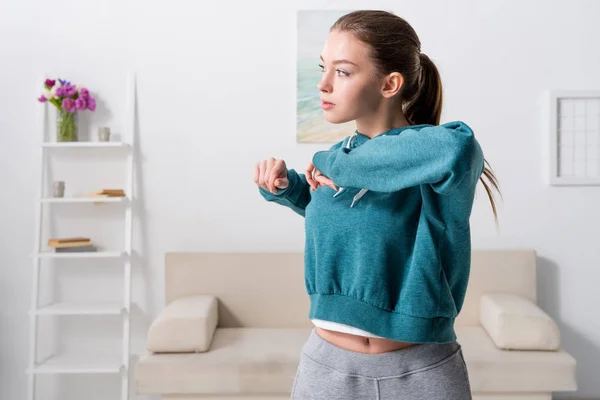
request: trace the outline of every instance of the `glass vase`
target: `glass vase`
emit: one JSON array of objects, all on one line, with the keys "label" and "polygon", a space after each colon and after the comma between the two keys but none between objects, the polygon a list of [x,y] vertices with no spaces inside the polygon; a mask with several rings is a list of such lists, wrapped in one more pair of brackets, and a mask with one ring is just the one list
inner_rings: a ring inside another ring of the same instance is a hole
[{"label": "glass vase", "polygon": [[57,142],[70,142],[77,141],[77,111],[70,112],[60,109],[57,112],[57,122],[56,126],[57,130]]}]

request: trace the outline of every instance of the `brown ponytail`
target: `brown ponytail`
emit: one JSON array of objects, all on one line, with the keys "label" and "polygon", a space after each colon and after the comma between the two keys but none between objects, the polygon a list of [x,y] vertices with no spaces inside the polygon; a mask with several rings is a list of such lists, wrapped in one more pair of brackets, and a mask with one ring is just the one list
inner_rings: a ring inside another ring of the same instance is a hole
[{"label": "brown ponytail", "polygon": [[403,102],[403,111],[406,118],[412,125],[423,124],[439,125],[442,111],[442,87],[440,75],[434,63],[423,53],[419,53],[419,73],[417,79],[416,89],[413,96]]},{"label": "brown ponytail", "polygon": [[[350,32],[371,48],[371,56],[380,74],[386,74],[396,71],[403,75],[405,82],[400,94],[402,99],[402,110],[409,123],[413,125],[426,124],[439,125],[442,111],[443,98],[442,93],[442,83],[438,69],[430,58],[420,51],[421,44],[417,34],[407,21],[390,12],[374,10],[358,10],[345,15],[339,18],[330,29]],[[498,224],[498,218],[496,204],[491,187],[495,188],[500,195],[498,181],[487,160],[483,160],[486,166],[480,179],[486,191],[491,204],[496,224]]]}]

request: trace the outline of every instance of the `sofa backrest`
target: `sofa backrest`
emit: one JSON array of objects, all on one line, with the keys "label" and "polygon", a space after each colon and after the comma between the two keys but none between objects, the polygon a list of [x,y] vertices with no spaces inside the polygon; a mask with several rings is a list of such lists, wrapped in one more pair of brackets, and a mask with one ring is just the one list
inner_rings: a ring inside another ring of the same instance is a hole
[{"label": "sofa backrest", "polygon": [[309,301],[304,285],[303,252],[236,253],[176,252],[166,254],[166,273],[165,278],[166,292],[165,300],[167,304],[181,297],[196,294],[211,294],[218,297],[219,327],[284,327],[293,328],[312,327],[308,318]]},{"label": "sofa backrest", "polygon": [[506,293],[520,295],[537,303],[536,272],[536,262],[537,258],[536,251],[532,249],[511,249],[507,250],[476,250],[472,251],[470,276],[463,306],[454,324],[459,325],[479,325],[480,298],[482,294],[495,293]]},{"label": "sofa backrest", "polygon": [[[204,252],[168,252],[165,257],[166,269],[165,279],[167,304],[181,297],[196,294],[212,294],[219,298],[219,327],[262,327],[309,328],[313,326],[308,319],[309,302],[304,279],[304,256],[302,252],[226,253]],[[515,293],[536,301],[536,284],[535,280],[536,254],[532,249],[517,250],[473,250],[470,278],[463,308],[456,321],[456,325],[475,325],[479,323],[479,299],[482,293]]]}]

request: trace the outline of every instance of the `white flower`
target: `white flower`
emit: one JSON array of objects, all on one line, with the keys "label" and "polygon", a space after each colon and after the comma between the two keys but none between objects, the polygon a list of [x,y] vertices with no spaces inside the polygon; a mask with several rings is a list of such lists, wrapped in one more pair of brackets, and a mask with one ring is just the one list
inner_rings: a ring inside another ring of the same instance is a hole
[{"label": "white flower", "polygon": [[53,98],[53,95],[52,95],[50,90],[45,88],[44,87],[42,94],[45,97],[49,100]]},{"label": "white flower", "polygon": [[82,88],[83,88],[85,87],[81,84],[76,84],[76,90],[78,91]]},{"label": "white flower", "polygon": [[62,86],[61,82],[57,79],[55,81],[55,86],[54,84],[53,88],[57,88]]},{"label": "white flower", "polygon": [[58,99],[59,98],[56,94],[57,87],[56,85],[52,87],[51,90],[46,89],[44,90],[48,91],[50,96],[45,96],[49,99],[54,98]]}]

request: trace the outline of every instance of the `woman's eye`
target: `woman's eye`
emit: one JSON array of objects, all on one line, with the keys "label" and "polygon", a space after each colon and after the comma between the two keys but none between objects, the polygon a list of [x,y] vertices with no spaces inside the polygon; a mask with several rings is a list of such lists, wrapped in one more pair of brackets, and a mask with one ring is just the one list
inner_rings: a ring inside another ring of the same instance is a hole
[{"label": "woman's eye", "polygon": [[[345,71],[338,69],[335,71],[338,72],[338,76],[349,76],[349,73]],[[318,64],[322,71],[323,73],[324,71],[324,66],[322,64]]]}]

